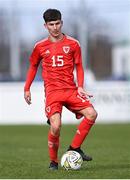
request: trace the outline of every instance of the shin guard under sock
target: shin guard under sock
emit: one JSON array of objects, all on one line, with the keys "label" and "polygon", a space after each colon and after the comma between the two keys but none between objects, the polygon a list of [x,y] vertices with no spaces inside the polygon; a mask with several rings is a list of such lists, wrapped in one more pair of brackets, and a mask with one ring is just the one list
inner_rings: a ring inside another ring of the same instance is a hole
[{"label": "shin guard under sock", "polygon": [[56,136],[52,135],[50,131],[49,130],[48,137],[48,147],[50,159],[52,161],[58,162],[58,155],[59,141],[59,136]]},{"label": "shin guard under sock", "polygon": [[80,147],[84,140],[88,134],[90,130],[94,123],[95,122],[86,118],[84,118],[79,125],[76,133],[72,141],[71,145],[73,148],[77,148]]}]

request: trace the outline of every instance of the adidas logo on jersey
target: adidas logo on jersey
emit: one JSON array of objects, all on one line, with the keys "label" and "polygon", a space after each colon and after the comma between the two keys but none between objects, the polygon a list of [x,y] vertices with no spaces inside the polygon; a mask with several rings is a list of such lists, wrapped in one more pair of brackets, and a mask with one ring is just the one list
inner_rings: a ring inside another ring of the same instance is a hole
[{"label": "adidas logo on jersey", "polygon": [[45,54],[50,54],[50,52],[51,51],[47,50],[46,49]]}]

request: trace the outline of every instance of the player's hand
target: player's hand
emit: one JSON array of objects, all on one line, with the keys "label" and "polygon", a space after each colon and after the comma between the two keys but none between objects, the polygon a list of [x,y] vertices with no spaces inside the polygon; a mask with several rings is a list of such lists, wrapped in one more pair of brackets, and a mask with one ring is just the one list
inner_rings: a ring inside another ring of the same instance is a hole
[{"label": "player's hand", "polygon": [[88,93],[88,92],[85,91],[82,87],[78,87],[78,93],[81,97],[85,98],[89,98],[93,97],[93,95]]},{"label": "player's hand", "polygon": [[24,98],[28,105],[32,104],[31,103],[31,92],[29,91],[25,91],[24,94]]}]

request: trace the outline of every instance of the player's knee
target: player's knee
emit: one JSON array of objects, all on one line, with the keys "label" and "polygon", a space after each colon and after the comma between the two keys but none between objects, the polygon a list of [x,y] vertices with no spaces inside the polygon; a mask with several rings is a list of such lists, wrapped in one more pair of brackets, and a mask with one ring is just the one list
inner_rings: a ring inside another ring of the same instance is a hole
[{"label": "player's knee", "polygon": [[59,125],[51,124],[51,130],[52,134],[56,136],[60,134],[60,130],[61,126]]},{"label": "player's knee", "polygon": [[53,115],[50,119],[51,126],[51,130],[54,135],[59,135],[60,133],[61,124],[60,117],[58,114]]},{"label": "player's knee", "polygon": [[86,117],[91,120],[95,121],[97,117],[98,114],[97,113],[95,109],[90,109],[88,112]]}]

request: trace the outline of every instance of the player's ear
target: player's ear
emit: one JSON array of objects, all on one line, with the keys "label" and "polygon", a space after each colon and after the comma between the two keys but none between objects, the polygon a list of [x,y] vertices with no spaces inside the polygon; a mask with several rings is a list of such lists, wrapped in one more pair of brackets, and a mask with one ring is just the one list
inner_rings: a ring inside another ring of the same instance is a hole
[{"label": "player's ear", "polygon": [[47,24],[45,23],[44,22],[44,27],[47,28]]},{"label": "player's ear", "polygon": [[61,24],[63,27],[63,20],[61,20]]}]

